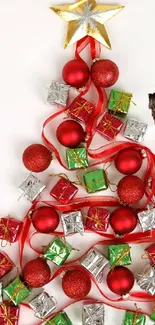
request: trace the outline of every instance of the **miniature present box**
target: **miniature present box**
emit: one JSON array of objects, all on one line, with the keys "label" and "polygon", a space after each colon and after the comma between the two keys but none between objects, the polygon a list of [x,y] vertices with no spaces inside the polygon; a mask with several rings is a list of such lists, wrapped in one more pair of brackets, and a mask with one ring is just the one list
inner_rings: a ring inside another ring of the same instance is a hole
[{"label": "miniature present box", "polygon": [[10,305],[1,304],[0,307],[0,324],[3,325],[18,325],[19,315],[20,310],[19,307],[9,306]]},{"label": "miniature present box", "polygon": [[153,267],[154,265],[155,267],[155,244],[152,244],[152,245],[145,249],[147,255],[150,260],[150,261]]},{"label": "miniature present box", "polygon": [[69,169],[73,169],[82,168],[86,169],[88,166],[87,152],[85,148],[77,148],[75,149],[67,149],[66,152],[67,165]]},{"label": "miniature present box", "polygon": [[106,190],[108,187],[106,174],[105,174],[104,170],[103,170],[99,169],[101,170],[96,170],[84,173],[83,177],[84,177],[85,186],[88,193],[93,193],[97,191],[104,190]]},{"label": "miniature present box", "polygon": [[95,106],[93,102],[90,102],[81,97],[77,98],[79,99],[75,98],[69,107],[67,112],[68,116],[85,123],[86,124],[87,124],[91,116],[91,115],[95,108]]},{"label": "miniature present box", "polygon": [[64,312],[60,312],[60,313],[55,316],[55,317],[50,320],[49,320],[44,324],[47,325],[73,325],[67,314]]},{"label": "miniature present box", "polygon": [[67,104],[68,99],[69,95],[70,86],[65,84],[54,81],[53,80],[48,91],[48,95],[47,100],[50,104],[56,104],[64,106],[68,105]]},{"label": "miniature present box", "polygon": [[107,209],[95,207],[91,207],[90,209],[89,207],[88,214],[86,220],[86,226],[87,228],[92,230],[103,231],[105,232],[107,230],[109,223],[110,216],[110,212]]},{"label": "miniature present box", "polygon": [[139,312],[138,311],[134,313],[133,312],[127,311],[125,315],[125,319],[123,325],[145,325],[146,321],[146,316],[143,314],[142,314]]},{"label": "miniature present box", "polygon": [[139,222],[143,232],[147,232],[146,231],[155,229],[155,209],[148,209],[145,211],[139,212],[138,215]]},{"label": "miniature present box", "polygon": [[137,283],[141,289],[145,291],[151,295],[154,295],[155,293],[155,268],[153,267],[149,264],[147,264],[139,274],[138,272],[136,279],[137,279]]},{"label": "miniature present box", "polygon": [[112,115],[108,113],[105,113],[103,117],[97,127],[96,130],[98,132],[106,139],[110,141],[115,139],[115,138],[120,131],[123,125],[123,122],[118,119]]},{"label": "miniature present box", "polygon": [[129,110],[130,105],[132,97],[132,94],[130,93],[126,93],[122,91],[111,90],[108,106],[108,110],[114,113],[115,114],[123,115],[127,115],[127,114]]},{"label": "miniature present box", "polygon": [[14,268],[14,264],[8,256],[7,254],[0,252],[0,278],[1,278],[8,273]]},{"label": "miniature present box", "polygon": [[49,245],[44,255],[45,258],[50,260],[57,265],[60,266],[63,264],[70,254],[72,249],[71,245],[69,244],[61,238],[61,239],[58,237],[56,237]]},{"label": "miniature present box", "polygon": [[75,195],[78,191],[78,188],[74,185],[67,179],[63,177],[60,178],[60,179],[53,188],[50,193],[50,195],[54,197],[57,200],[64,204],[67,204]]},{"label": "miniature present box", "polygon": [[124,137],[125,137],[130,140],[140,143],[144,140],[144,136],[146,132],[147,128],[147,124],[145,123],[140,122],[134,119],[129,118],[127,122],[124,133]]},{"label": "miniature present box", "polygon": [[150,319],[154,321],[155,321],[155,309],[150,316]]},{"label": "miniature present box", "polygon": [[109,259],[111,267],[114,268],[115,266],[130,265],[131,263],[130,249],[131,249],[128,244],[121,244],[119,245],[109,245],[108,247],[109,255]]},{"label": "miniature present box", "polygon": [[10,299],[15,305],[17,305],[21,303],[24,300],[30,295],[30,291],[20,279],[18,276],[17,278],[4,288],[3,291]]},{"label": "miniature present box", "polygon": [[11,243],[17,242],[19,238],[23,227],[23,222],[20,221],[13,218],[9,218],[10,217],[6,218],[0,218],[0,239],[5,240]]},{"label": "miniature present box", "polygon": [[105,316],[104,305],[101,303],[94,303],[90,304],[85,304],[83,305],[82,316],[82,325],[104,325],[104,314]]},{"label": "miniature present box", "polygon": [[82,218],[82,214],[81,211],[72,211],[74,212],[63,213],[61,216],[61,220],[65,236],[75,233],[78,233],[83,234],[84,230],[83,222]]},{"label": "miniature present box", "polygon": [[54,298],[49,296],[46,292],[43,292],[40,294],[32,300],[31,301],[29,304],[32,309],[34,310],[36,318],[37,317],[43,319],[47,317],[56,307],[56,304]]},{"label": "miniature present box", "polygon": [[35,175],[30,174],[25,181],[21,184],[19,188],[23,191],[23,195],[27,197],[29,199],[27,200],[33,201],[40,195],[45,188],[46,186],[38,179],[34,176]]}]

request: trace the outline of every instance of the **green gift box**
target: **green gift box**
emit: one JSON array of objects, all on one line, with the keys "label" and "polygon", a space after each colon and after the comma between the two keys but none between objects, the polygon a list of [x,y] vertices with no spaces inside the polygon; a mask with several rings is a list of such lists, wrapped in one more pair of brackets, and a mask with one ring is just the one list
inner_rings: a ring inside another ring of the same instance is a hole
[{"label": "green gift box", "polygon": [[146,317],[145,315],[138,312],[138,311],[134,313],[133,312],[129,312],[127,311],[125,315],[124,325],[145,325],[146,321]]},{"label": "green gift box", "polygon": [[55,317],[50,320],[49,320],[44,324],[47,325],[73,325],[67,314],[64,312],[60,312],[62,313],[57,314]]},{"label": "green gift box", "polygon": [[127,115],[129,110],[131,100],[132,96],[132,94],[130,93],[126,93],[121,91],[111,90],[108,106],[108,110],[111,111],[116,115]]},{"label": "green gift box", "polygon": [[111,267],[114,268],[116,266],[126,265],[130,265],[131,263],[130,249],[129,245],[125,244],[120,244],[122,245],[111,245],[108,247],[109,253],[109,259]]},{"label": "green gift box", "polygon": [[57,265],[60,266],[63,264],[70,254],[72,249],[72,246],[63,240],[62,238],[57,237],[49,244],[48,248],[44,254],[44,256],[45,258],[50,260]]},{"label": "green gift box", "polygon": [[84,169],[88,167],[88,165],[87,152],[85,148],[78,148],[74,149],[68,149],[66,150],[66,154],[67,164],[69,169],[84,168]]},{"label": "green gift box", "polygon": [[20,279],[18,276],[16,279],[3,289],[3,292],[10,298],[12,302],[16,305],[20,304],[22,301],[30,295],[30,291]]},{"label": "green gift box", "polygon": [[150,314],[150,319],[153,321],[155,321],[155,309],[151,315]]},{"label": "green gift box", "polygon": [[96,171],[92,171],[84,173],[83,178],[84,176],[84,181],[86,188],[87,192],[89,193],[93,193],[97,191],[104,190],[106,190],[108,187],[106,176],[104,170],[94,170]]}]

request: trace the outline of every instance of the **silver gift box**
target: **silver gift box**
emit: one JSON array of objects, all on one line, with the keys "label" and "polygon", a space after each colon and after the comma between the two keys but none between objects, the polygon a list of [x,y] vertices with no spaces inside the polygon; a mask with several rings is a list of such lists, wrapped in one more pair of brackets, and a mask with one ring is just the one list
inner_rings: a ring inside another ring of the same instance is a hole
[{"label": "silver gift box", "polygon": [[109,263],[108,259],[95,248],[92,248],[80,261],[81,265],[86,268],[89,272],[91,272],[94,277],[95,277],[98,282],[102,282],[103,278],[103,270],[105,266]]},{"label": "silver gift box", "polygon": [[146,231],[155,229],[155,209],[148,209],[148,210],[138,213],[138,217],[141,227],[144,233]]},{"label": "silver gift box", "polygon": [[145,123],[140,122],[134,119],[130,118],[127,122],[124,134],[125,137],[131,140],[139,143],[143,141],[144,140],[144,136],[146,132],[147,128],[147,124]]},{"label": "silver gift box", "polygon": [[56,303],[54,298],[49,296],[46,292],[43,292],[36,297],[29,303],[30,307],[34,310],[36,318],[37,317],[43,319],[47,317],[56,307]]},{"label": "silver gift box", "polygon": [[83,305],[82,318],[82,325],[104,325],[104,314],[105,316],[104,305],[101,303],[96,303],[92,304],[87,304]]},{"label": "silver gift box", "polygon": [[84,233],[84,229],[82,217],[81,211],[76,211],[72,212],[64,213],[61,215],[61,219],[64,232],[65,236],[70,235],[68,234],[78,233],[82,234]]},{"label": "silver gift box", "polygon": [[155,293],[155,268],[153,267],[149,264],[147,264],[143,269],[137,276],[136,279],[137,279],[137,283],[141,289],[145,291],[151,295],[154,295]]},{"label": "silver gift box", "polygon": [[45,188],[46,187],[41,181],[31,174],[30,174],[25,181],[21,184],[19,188],[23,191],[23,195],[27,197],[30,201],[34,201],[42,192]]},{"label": "silver gift box", "polygon": [[65,84],[64,84],[54,81],[53,80],[49,88],[48,93],[47,101],[51,104],[56,104],[66,106],[69,94],[70,86]]}]

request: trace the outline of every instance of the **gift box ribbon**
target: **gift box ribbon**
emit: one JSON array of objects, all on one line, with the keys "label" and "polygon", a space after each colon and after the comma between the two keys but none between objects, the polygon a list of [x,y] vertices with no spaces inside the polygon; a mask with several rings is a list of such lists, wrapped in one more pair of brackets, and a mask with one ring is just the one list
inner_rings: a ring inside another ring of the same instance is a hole
[{"label": "gift box ribbon", "polygon": [[13,323],[12,320],[18,320],[18,317],[16,316],[11,316],[10,314],[10,310],[11,312],[10,306],[6,306],[3,304],[2,303],[1,307],[3,311],[4,314],[1,314],[0,317],[1,318],[7,321],[6,325],[14,325],[14,321]]}]

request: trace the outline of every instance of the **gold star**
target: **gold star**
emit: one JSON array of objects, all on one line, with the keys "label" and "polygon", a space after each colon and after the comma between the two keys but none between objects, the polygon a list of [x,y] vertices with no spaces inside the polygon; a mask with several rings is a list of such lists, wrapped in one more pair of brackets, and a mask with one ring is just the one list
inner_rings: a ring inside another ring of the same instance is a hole
[{"label": "gold star", "polygon": [[81,0],[73,4],[58,5],[50,8],[52,10],[63,19],[68,22],[68,29],[65,44],[65,48],[70,45],[76,42],[82,38],[86,36],[90,36],[92,37],[101,43],[107,48],[111,49],[111,44],[107,33],[104,24],[115,15],[121,11],[125,6],[109,5],[98,5],[95,0]]}]

